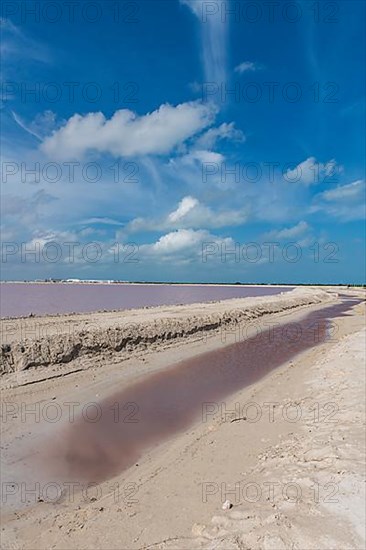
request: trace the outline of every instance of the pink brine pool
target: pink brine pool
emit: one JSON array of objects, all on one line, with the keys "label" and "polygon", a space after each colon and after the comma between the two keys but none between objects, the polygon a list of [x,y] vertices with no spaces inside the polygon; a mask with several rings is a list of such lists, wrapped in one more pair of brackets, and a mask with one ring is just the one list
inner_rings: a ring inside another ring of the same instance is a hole
[{"label": "pink brine pool", "polygon": [[5,282],[0,284],[0,313],[2,318],[27,316],[31,314],[37,315],[93,312],[107,310],[107,311],[168,305],[188,304],[200,302],[206,302],[236,298],[273,295],[290,290],[294,287],[240,286],[179,285],[159,284],[155,285],[143,284],[136,285],[130,284],[44,283],[9,283]]}]

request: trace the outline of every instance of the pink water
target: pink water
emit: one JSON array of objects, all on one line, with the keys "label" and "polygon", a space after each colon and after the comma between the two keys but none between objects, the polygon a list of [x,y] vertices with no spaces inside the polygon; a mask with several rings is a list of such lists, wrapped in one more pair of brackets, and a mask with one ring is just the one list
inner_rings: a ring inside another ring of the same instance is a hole
[{"label": "pink water", "polygon": [[2,318],[27,316],[31,313],[35,315],[74,313],[82,313],[107,310],[107,311],[167,305],[187,304],[214,301],[234,298],[273,295],[290,290],[294,287],[238,286],[178,285],[168,285],[164,284],[154,285],[109,284],[47,283],[0,283],[0,314]]},{"label": "pink water", "polygon": [[81,416],[61,430],[57,430],[40,454],[41,470],[52,464],[54,479],[63,478],[88,483],[107,480],[136,463],[149,448],[186,429],[201,417],[206,406],[219,403],[242,388],[255,383],[271,371],[297,355],[327,340],[332,334],[331,327],[336,327],[333,319],[348,315],[356,301],[346,300],[342,302],[307,314],[295,325],[291,323],[280,325],[237,343],[181,361],[168,370],[152,374],[124,389],[115,393],[99,403],[100,417],[90,422]]}]

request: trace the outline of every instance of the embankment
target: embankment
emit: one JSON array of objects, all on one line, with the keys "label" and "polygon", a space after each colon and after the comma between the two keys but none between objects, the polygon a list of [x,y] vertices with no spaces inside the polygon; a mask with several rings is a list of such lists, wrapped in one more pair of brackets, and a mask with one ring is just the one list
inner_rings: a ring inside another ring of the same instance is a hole
[{"label": "embankment", "polygon": [[161,306],[156,308],[89,314],[1,320],[2,344],[0,374],[17,373],[28,369],[56,365],[62,366],[75,360],[81,361],[90,358],[122,359],[136,352],[159,349],[173,342],[191,338],[203,337],[216,331],[223,327],[229,328],[241,323],[252,322],[263,316],[336,300],[338,295],[320,289],[307,287],[295,289],[283,294],[271,296],[228,300],[211,303],[176,306]]}]

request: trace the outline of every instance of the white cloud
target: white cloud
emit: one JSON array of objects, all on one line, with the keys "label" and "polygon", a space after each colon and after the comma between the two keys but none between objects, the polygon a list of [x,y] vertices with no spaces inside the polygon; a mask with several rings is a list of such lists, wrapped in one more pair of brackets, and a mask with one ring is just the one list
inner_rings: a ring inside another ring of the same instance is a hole
[{"label": "white cloud", "polygon": [[121,222],[117,220],[106,217],[91,217],[93,218],[84,219],[77,223],[80,225],[88,225],[97,224],[115,226],[121,226],[125,225]]},{"label": "white cloud", "polygon": [[223,139],[242,142],[245,141],[245,137],[242,131],[235,128],[235,126],[233,122],[229,123],[222,123],[219,127],[211,128],[205,132],[197,139],[195,143],[195,147],[202,149],[210,149],[215,146],[216,142]]},{"label": "white cloud", "polygon": [[191,165],[197,163],[201,166],[206,163],[214,163],[219,164],[223,162],[225,158],[221,153],[217,153],[212,151],[204,150],[193,150],[188,153],[177,159],[171,159],[170,162],[171,165]]},{"label": "white cloud", "polygon": [[13,111],[11,111],[11,113],[16,124],[26,132],[36,138],[40,141],[42,141],[42,139],[38,132],[35,130],[29,125],[22,120],[22,118]]},{"label": "white cloud", "polygon": [[322,198],[327,201],[352,200],[356,200],[360,199],[365,198],[365,182],[362,180],[358,180],[354,182],[346,185],[336,187],[335,189],[325,191],[319,195]]},{"label": "white cloud", "polygon": [[158,241],[151,246],[151,251],[155,252],[159,254],[173,253],[185,249],[190,248],[203,240],[207,233],[208,232],[202,231],[195,231],[191,229],[182,229],[167,234],[160,237]]},{"label": "white cloud", "polygon": [[205,230],[180,229],[168,233],[160,237],[155,243],[142,245],[140,246],[139,250],[142,256],[155,257],[161,259],[170,259],[174,256],[174,260],[184,258],[190,261],[197,261],[201,256],[204,243],[208,243],[217,245],[221,245],[229,249],[234,248],[234,241],[229,237],[225,238],[212,234]]},{"label": "white cloud", "polygon": [[246,209],[230,210],[214,211],[209,207],[202,204],[196,199],[190,196],[182,198],[176,211],[172,212],[167,219],[168,223],[182,224],[183,227],[206,227],[215,228],[229,226],[239,225],[245,222],[248,218],[248,213]]},{"label": "white cloud", "polygon": [[56,201],[56,197],[48,193],[44,189],[40,189],[36,193],[25,196],[2,194],[0,203],[1,207],[1,215],[3,220],[6,219],[14,221],[19,225],[23,223],[32,225],[36,224],[41,211],[46,209],[52,202]]},{"label": "white cloud", "polygon": [[249,207],[235,210],[228,210],[214,211],[209,207],[199,202],[199,200],[191,196],[185,196],[179,203],[177,208],[162,219],[155,220],[144,218],[136,218],[126,225],[123,231],[125,234],[147,231],[168,231],[174,229],[186,229],[217,228],[241,225],[247,221],[249,217]]},{"label": "white cloud", "polygon": [[204,5],[203,4],[204,0],[180,0],[181,4],[186,6],[190,8],[193,13],[199,18],[202,19]]},{"label": "white cloud", "polygon": [[277,239],[282,240],[295,238],[301,235],[310,230],[310,227],[306,221],[301,221],[294,226],[277,231],[273,231],[268,234],[268,237]]},{"label": "white cloud", "polygon": [[82,158],[87,152],[94,151],[101,153],[109,153],[117,157],[121,156],[128,157],[153,154],[166,154],[172,151],[175,147],[204,129],[213,122],[216,112],[212,105],[204,105],[198,102],[189,102],[173,106],[164,103],[157,111],[141,116],[127,109],[116,111],[111,119],[107,120],[102,112],[90,113],[83,115],[75,114],[67,121],[65,125],[44,140],[41,146],[41,150],[53,159],[67,159]]},{"label": "white cloud", "polygon": [[309,157],[298,165],[292,170],[288,169],[284,177],[287,182],[291,182],[293,183],[300,182],[307,186],[314,185],[328,181],[330,182],[332,178],[336,178],[340,171],[342,171],[342,167],[338,165],[334,159],[331,160],[325,163],[318,162],[315,157]]},{"label": "white cloud", "polygon": [[179,205],[177,209],[169,214],[168,220],[173,223],[178,221],[185,217],[191,210],[199,204],[198,200],[190,196],[188,196],[183,198]]},{"label": "white cloud", "polygon": [[320,193],[314,197],[314,203],[310,210],[313,213],[322,211],[330,215],[343,221],[347,221],[363,219],[366,217],[366,206],[365,202],[366,194],[366,186],[364,180],[356,180],[355,182],[337,187]]},{"label": "white cloud", "polygon": [[18,27],[12,23],[9,19],[4,18],[0,18],[0,23],[2,39],[0,45],[0,52],[2,59],[3,69],[5,64],[7,65],[13,62],[21,62],[26,59],[29,63],[29,60],[45,63],[49,63],[50,59],[48,48],[43,44],[37,42],[23,32],[20,27]]},{"label": "white cloud", "polygon": [[242,74],[245,72],[253,72],[259,69],[260,67],[256,63],[248,61],[246,61],[241,63],[235,67],[234,71],[240,74]]},{"label": "white cloud", "polygon": [[57,120],[57,114],[50,110],[45,110],[44,112],[37,114],[30,124],[30,129],[43,139],[52,132],[65,123],[65,120]]},{"label": "white cloud", "polygon": [[[221,168],[225,162],[225,156],[218,152],[206,150],[198,150],[193,148],[181,156],[176,156],[172,158],[161,167],[160,171],[163,175],[166,185],[169,181],[169,187],[173,186],[178,190],[188,195],[200,195],[209,189],[212,194],[215,188],[224,188],[233,187],[231,180],[233,178],[225,178],[225,182],[221,176]],[[206,178],[206,172],[210,174]]]},{"label": "white cloud", "polygon": [[33,237],[25,246],[25,250],[33,250],[36,248],[41,248],[50,243],[57,243],[60,247],[62,243],[72,242],[71,241],[72,238],[75,243],[75,233],[71,232],[63,231],[57,231],[49,230],[47,231],[36,231]]},{"label": "white cloud", "polygon": [[220,84],[227,81],[227,51],[228,17],[224,18],[221,17],[221,7],[219,3],[209,2],[202,0],[181,0],[181,4],[188,6],[201,23],[203,59],[205,78],[206,82],[213,82]]}]

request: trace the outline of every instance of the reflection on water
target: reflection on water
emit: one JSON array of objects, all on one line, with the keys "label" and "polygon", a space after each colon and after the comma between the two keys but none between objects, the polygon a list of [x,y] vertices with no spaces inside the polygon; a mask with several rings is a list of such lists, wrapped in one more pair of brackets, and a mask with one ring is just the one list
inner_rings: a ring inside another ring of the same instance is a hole
[{"label": "reflection on water", "polygon": [[[187,428],[201,416],[203,403],[220,401],[248,385],[254,383],[275,368],[292,358],[297,354],[322,342],[333,333],[334,325],[333,318],[345,315],[355,302],[346,301],[305,315],[300,322],[282,325],[264,331],[244,341],[178,363],[169,370],[153,374],[105,400],[89,411],[90,422],[84,417],[67,426],[55,439],[50,440],[44,450],[44,463],[52,464],[55,476],[80,482],[99,482],[109,479],[135,463],[146,449]],[[96,422],[91,421],[99,416]]]}]

